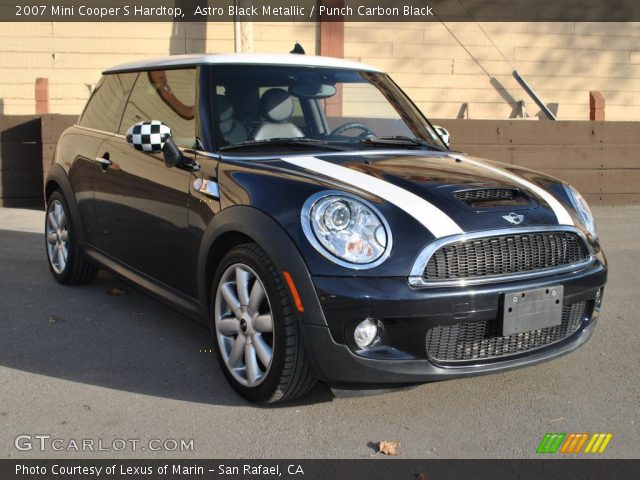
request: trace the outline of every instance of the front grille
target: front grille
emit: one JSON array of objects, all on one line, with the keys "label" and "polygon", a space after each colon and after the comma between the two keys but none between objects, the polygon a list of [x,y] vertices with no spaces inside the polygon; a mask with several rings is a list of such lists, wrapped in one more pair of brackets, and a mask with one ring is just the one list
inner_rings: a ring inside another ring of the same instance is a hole
[{"label": "front grille", "polygon": [[439,248],[430,258],[423,272],[423,281],[430,281],[460,279],[517,274],[576,264],[588,259],[588,251],[583,241],[577,234],[570,232],[537,232],[487,237],[450,243]]},{"label": "front grille", "polygon": [[486,189],[481,189],[457,191],[453,193],[455,198],[466,203],[471,203],[481,201],[511,200],[520,195],[519,190],[508,188],[484,188]]},{"label": "front grille", "polygon": [[530,351],[541,348],[562,340],[574,334],[579,328],[587,312],[588,303],[585,301],[562,307],[562,321],[560,325],[507,336],[498,336],[498,320],[490,321],[463,323],[436,327],[428,330],[426,338],[426,352],[429,359],[439,363],[449,363],[479,361],[500,358]]}]

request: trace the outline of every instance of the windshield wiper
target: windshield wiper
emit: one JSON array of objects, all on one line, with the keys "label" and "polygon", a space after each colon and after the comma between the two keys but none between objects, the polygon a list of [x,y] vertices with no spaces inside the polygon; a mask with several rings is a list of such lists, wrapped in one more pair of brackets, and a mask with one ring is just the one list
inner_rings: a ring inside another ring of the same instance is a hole
[{"label": "windshield wiper", "polygon": [[437,145],[432,144],[424,140],[405,136],[385,136],[381,137],[375,136],[364,138],[360,143],[362,144],[374,146],[404,146],[424,148],[432,150],[446,152],[446,149]]},{"label": "windshield wiper", "polygon": [[326,141],[315,139],[300,137],[298,138],[274,138],[263,140],[246,141],[221,147],[220,150],[225,151],[242,148],[268,146],[299,146],[315,148],[320,148],[330,150],[335,150],[344,151],[343,147],[330,144]]}]

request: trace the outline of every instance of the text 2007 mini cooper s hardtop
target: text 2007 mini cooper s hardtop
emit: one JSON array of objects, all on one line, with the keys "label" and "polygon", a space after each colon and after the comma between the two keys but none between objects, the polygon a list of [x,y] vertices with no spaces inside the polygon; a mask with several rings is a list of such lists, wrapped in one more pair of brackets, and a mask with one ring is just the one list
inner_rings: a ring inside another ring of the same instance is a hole
[{"label": "text 2007 mini cooper s hardtop", "polygon": [[592,334],[600,310],[607,269],[590,210],[580,193],[562,181],[521,167],[472,158],[449,149],[447,131],[433,126],[388,75],[372,67],[342,60],[300,55],[180,55],[106,70],[77,123],[62,134],[46,183],[46,248],[52,275],[62,284],[89,282],[99,268],[109,269],[211,327],[215,352],[226,378],[241,396],[260,403],[292,399],[309,391],[319,379],[337,390],[374,390],[503,371],[555,358],[584,344]]}]

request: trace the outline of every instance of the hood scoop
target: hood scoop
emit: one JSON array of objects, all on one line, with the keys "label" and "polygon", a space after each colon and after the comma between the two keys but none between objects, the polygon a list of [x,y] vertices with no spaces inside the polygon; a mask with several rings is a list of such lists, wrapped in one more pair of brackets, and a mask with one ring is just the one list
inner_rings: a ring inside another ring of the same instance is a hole
[{"label": "hood scoop", "polygon": [[475,189],[460,190],[453,192],[453,196],[459,201],[474,209],[504,207],[527,206],[530,202],[530,198],[519,189],[515,188],[481,188]]}]

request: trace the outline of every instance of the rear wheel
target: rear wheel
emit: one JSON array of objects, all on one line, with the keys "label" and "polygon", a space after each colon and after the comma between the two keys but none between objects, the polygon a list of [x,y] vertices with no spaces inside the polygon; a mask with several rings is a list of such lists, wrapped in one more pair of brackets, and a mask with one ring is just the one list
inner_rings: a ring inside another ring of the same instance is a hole
[{"label": "rear wheel", "polygon": [[241,396],[253,402],[270,403],[293,399],[306,393],[316,384],[316,378],[308,359],[292,309],[290,297],[280,274],[264,251],[254,243],[237,246],[227,254],[219,265],[213,282],[212,299],[212,320],[218,360],[228,381]]},{"label": "rear wheel", "polygon": [[45,221],[45,239],[47,256],[51,273],[59,283],[69,285],[87,283],[94,279],[99,269],[85,257],[77,240],[77,235],[64,197],[60,191],[54,191],[48,199]]}]

